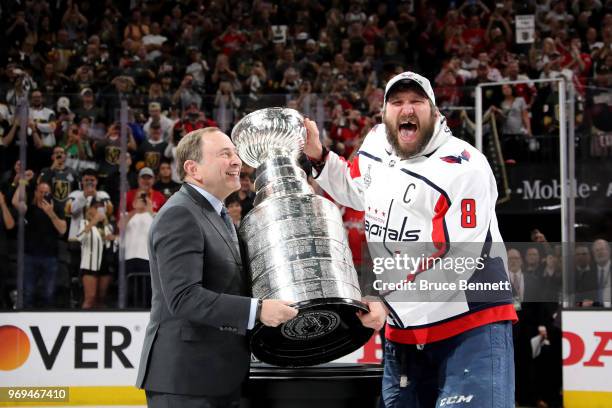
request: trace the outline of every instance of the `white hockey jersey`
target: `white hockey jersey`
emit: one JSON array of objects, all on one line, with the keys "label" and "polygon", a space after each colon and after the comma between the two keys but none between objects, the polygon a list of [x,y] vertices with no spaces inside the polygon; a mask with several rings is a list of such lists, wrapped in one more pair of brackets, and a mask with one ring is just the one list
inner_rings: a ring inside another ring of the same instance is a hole
[{"label": "white hockey jersey", "polygon": [[[390,311],[386,333],[388,339],[405,344],[423,344],[448,338],[475,327],[502,320],[517,320],[507,274],[505,248],[498,227],[495,212],[497,193],[496,182],[486,158],[471,145],[452,136],[444,117],[440,116],[436,124],[433,137],[418,156],[405,160],[398,157],[387,140],[384,124],[372,128],[352,161],[347,162],[331,151],[328,155],[325,165],[316,179],[320,186],[340,204],[365,212],[365,231],[372,260],[408,255],[413,258],[427,259],[419,268],[388,271],[386,282],[400,276],[415,284],[417,290],[401,290],[381,291],[380,295]],[[429,290],[419,289],[422,282],[454,282],[459,289],[460,279],[467,283],[497,283],[499,290],[483,291],[481,286],[475,291],[471,286],[464,290],[450,288]],[[448,265],[431,261],[453,261],[470,256],[481,259],[481,264],[449,271]]]}]

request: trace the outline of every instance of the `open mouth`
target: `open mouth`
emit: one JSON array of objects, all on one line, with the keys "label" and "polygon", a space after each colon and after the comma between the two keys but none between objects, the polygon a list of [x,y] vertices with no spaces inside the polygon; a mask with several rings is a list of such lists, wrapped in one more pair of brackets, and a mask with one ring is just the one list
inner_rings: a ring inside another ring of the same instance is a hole
[{"label": "open mouth", "polygon": [[401,141],[408,142],[413,142],[416,137],[416,133],[418,129],[416,122],[411,120],[402,121],[399,126],[399,137]]},{"label": "open mouth", "polygon": [[240,172],[238,171],[234,172],[226,172],[226,176],[227,175],[231,177],[239,177]]}]

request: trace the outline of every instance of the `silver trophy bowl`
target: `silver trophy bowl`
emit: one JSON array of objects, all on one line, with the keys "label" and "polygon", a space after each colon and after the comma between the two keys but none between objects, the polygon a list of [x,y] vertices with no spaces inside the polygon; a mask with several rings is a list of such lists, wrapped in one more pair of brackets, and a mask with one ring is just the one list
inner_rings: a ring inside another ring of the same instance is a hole
[{"label": "silver trophy bowl", "polygon": [[259,324],[254,328],[251,338],[252,353],[262,362],[290,367],[314,365],[332,361],[361,347],[371,336],[373,331],[362,326],[356,315],[357,311],[368,311],[367,306],[361,302],[361,291],[340,212],[332,202],[314,194],[298,161],[306,139],[303,117],[295,110],[284,108],[268,108],[253,112],[242,119],[234,128],[231,136],[242,160],[256,169],[256,195],[253,208],[241,223],[239,233],[245,244],[253,296],[262,299],[279,299],[292,301],[299,312],[295,318],[275,328]]}]

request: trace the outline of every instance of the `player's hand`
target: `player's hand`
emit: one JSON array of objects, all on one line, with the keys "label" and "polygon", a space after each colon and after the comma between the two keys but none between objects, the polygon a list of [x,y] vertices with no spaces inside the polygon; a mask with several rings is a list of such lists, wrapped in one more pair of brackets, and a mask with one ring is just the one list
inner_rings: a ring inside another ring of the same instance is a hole
[{"label": "player's hand", "polygon": [[367,313],[360,311],[356,313],[358,317],[361,321],[363,326],[379,331],[385,324],[388,312],[382,302],[378,301],[370,301],[362,300],[369,308],[371,312]]},{"label": "player's hand", "polygon": [[320,160],[322,157],[322,146],[319,137],[319,132],[317,126],[315,122],[305,117],[304,123],[307,133],[306,141],[304,147],[304,153],[309,157],[316,160]]},{"label": "player's hand", "polygon": [[289,305],[295,302],[271,299],[263,300],[261,313],[260,316],[260,320],[265,326],[276,327],[285,322],[292,319],[298,314],[298,310],[290,306]]}]

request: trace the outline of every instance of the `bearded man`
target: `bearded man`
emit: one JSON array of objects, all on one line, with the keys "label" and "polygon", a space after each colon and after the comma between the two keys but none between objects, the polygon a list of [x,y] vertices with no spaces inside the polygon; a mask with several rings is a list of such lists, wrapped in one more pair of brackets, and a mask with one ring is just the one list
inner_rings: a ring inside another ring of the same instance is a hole
[{"label": "bearded man", "polygon": [[[386,86],[383,109],[383,123],[370,130],[353,161],[346,162],[320,144],[318,129],[313,121],[305,120],[308,135],[304,150],[313,163],[319,185],[340,204],[365,212],[365,232],[374,265],[385,265],[399,257],[421,260],[414,268],[403,268],[392,262],[388,276],[401,278],[390,283],[411,283],[413,290],[406,286],[384,290],[376,287],[377,300],[367,300],[370,312],[358,314],[364,326],[380,330],[386,322],[383,384],[382,390],[385,407],[430,407],[454,404],[477,406],[514,407],[514,366],[511,322],[517,319],[507,272],[506,252],[495,215],[496,183],[486,158],[471,145],[452,136],[444,117],[436,107],[434,94],[428,79],[412,72],[405,72],[392,78]],[[438,282],[446,284],[445,289],[423,289],[422,282]],[[472,254],[474,263],[469,267],[464,254]]]}]

